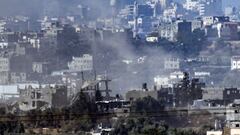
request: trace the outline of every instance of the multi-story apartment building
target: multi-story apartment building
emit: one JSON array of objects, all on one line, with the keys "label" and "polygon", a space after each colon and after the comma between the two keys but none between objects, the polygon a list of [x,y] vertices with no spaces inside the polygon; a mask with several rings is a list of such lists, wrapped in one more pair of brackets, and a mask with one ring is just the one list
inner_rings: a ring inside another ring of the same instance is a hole
[{"label": "multi-story apartment building", "polygon": [[91,71],[93,68],[93,56],[92,56],[88,54],[85,54],[81,57],[73,57],[72,62],[68,63],[69,70],[76,71]]},{"label": "multi-story apartment building", "polygon": [[170,58],[166,58],[164,62],[164,69],[169,69],[178,70],[180,67],[180,60],[178,58],[168,57]]}]

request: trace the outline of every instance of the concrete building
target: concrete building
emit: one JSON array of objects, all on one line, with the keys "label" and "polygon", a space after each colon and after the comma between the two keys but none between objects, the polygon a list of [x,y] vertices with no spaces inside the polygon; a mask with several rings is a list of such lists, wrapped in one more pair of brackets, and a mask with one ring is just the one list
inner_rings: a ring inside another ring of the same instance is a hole
[{"label": "concrete building", "polygon": [[0,60],[0,72],[6,72],[10,71],[10,65],[9,58],[5,58],[1,57]]},{"label": "concrete building", "polygon": [[163,19],[166,21],[170,21],[177,18],[177,5],[172,5],[174,6],[169,7],[163,11]]},{"label": "concrete building", "polygon": [[35,73],[39,73],[40,74],[49,72],[48,71],[48,64],[44,62],[33,62],[32,67],[32,71]]},{"label": "concrete building", "polygon": [[202,17],[204,27],[205,26],[210,26],[214,24],[226,22],[230,22],[230,18],[227,16],[206,16]]},{"label": "concrete building", "polygon": [[[160,96],[164,99],[166,99],[167,96],[162,94],[160,90],[151,90],[147,91],[141,90],[131,90],[133,91],[128,91],[125,96],[126,100],[129,101],[134,101],[138,99],[144,98],[145,97],[149,97],[149,96],[157,100],[159,100]],[[170,103],[168,104],[172,104],[172,102]],[[168,101],[170,102],[170,100]],[[168,92],[167,93],[168,95]]]},{"label": "concrete building", "polygon": [[180,69],[180,60],[178,58],[168,57],[170,58],[165,58],[164,63],[164,69],[166,69],[169,70],[167,69],[172,70],[176,70]]},{"label": "concrete building", "polygon": [[209,88],[203,88],[203,93],[202,91],[203,96],[202,98],[203,100],[212,101],[214,104],[227,105],[234,102],[237,98],[238,100],[240,96],[240,90],[237,88],[213,88],[207,87]]},{"label": "concrete building", "polygon": [[[159,34],[161,38],[164,38],[170,41],[177,41],[178,34],[179,35],[183,35],[190,34],[192,31],[192,23],[185,20],[177,20],[177,21],[169,23],[162,23],[159,27]],[[195,24],[194,27],[196,26]]]},{"label": "concrete building", "polygon": [[134,101],[138,99],[150,96],[151,97],[157,100],[158,100],[158,91],[155,89],[156,90],[152,90],[148,89],[148,87],[146,83],[145,82],[142,86],[142,89],[128,91],[125,96],[126,100],[129,101]]},{"label": "concrete building", "polygon": [[207,131],[207,135],[240,135],[240,122],[238,121],[234,121],[236,122],[231,122],[226,124],[226,125],[222,131],[221,130],[215,131]]},{"label": "concrete building", "polygon": [[193,20],[191,21],[192,31],[193,31],[197,29],[201,29],[203,25],[203,24],[202,20]]},{"label": "concrete building", "polygon": [[183,7],[187,10],[189,10],[197,12],[199,11],[199,0],[186,0],[186,1],[183,5]]},{"label": "concrete building", "polygon": [[184,73],[180,71],[176,71],[169,74],[170,75],[162,76],[158,76],[154,77],[154,83],[156,87],[157,85],[157,89],[166,88],[173,88],[174,84],[176,84],[184,78]]},{"label": "concrete building", "polygon": [[[154,19],[151,19],[153,18],[146,16],[148,17],[141,16],[143,17],[138,17],[137,20],[137,31],[136,31],[138,35],[142,36],[143,37],[149,36],[147,35],[153,31],[155,26],[154,25]],[[157,22],[156,24],[158,25]]]},{"label": "concrete building", "polygon": [[169,87],[169,78],[165,76],[157,76],[155,77],[154,78],[154,83],[157,87],[158,88],[165,87]]},{"label": "concrete building", "polygon": [[238,40],[238,23],[232,22],[225,22],[223,23],[218,23],[216,27],[217,27],[218,34],[218,38],[221,38],[227,40]]},{"label": "concrete building", "polygon": [[128,18],[129,16],[133,16],[134,14],[134,5],[127,5],[122,9],[120,10],[119,15],[120,17],[124,18]]},{"label": "concrete building", "polygon": [[222,135],[240,135],[240,100],[238,99],[239,100],[235,100],[233,103],[229,104],[226,108],[226,127],[224,129],[224,134]]},{"label": "concrete building", "polygon": [[89,71],[93,70],[93,56],[92,56],[88,54],[85,54],[81,57],[73,57],[72,62],[68,63],[69,70],[82,72],[85,71]]},{"label": "concrete building", "polygon": [[178,71],[170,73],[170,77],[168,78],[172,79],[176,79],[180,80],[184,78],[184,73],[180,71]]},{"label": "concrete building", "polygon": [[183,5],[183,6],[186,10],[195,11],[193,12],[198,12],[200,16],[218,15],[222,15],[222,0],[186,0],[186,1]]},{"label": "concrete building", "polygon": [[9,82],[9,77],[10,65],[9,58],[7,58],[1,57],[0,60],[0,84],[8,84]]},{"label": "concrete building", "polygon": [[8,48],[8,42],[0,42],[0,49],[4,49]]},{"label": "concrete building", "polygon": [[223,131],[207,131],[206,135],[223,135]]},{"label": "concrete building", "polygon": [[[240,127],[239,129],[238,124],[240,124],[239,122],[236,126],[237,127],[234,127],[226,129],[225,130],[224,132],[228,132],[227,133],[223,135],[240,135]],[[229,133],[231,134],[226,134]]]},{"label": "concrete building", "polygon": [[9,72],[0,72],[0,84],[8,84],[9,82]]},{"label": "concrete building", "polygon": [[161,24],[159,27],[159,34],[161,38],[164,38],[170,41],[176,41],[176,34],[174,26],[172,23],[168,23],[166,24]]},{"label": "concrete building", "polygon": [[62,30],[61,26],[59,22],[55,21],[51,22],[53,21],[43,21],[41,24],[41,29],[44,33],[44,36],[48,36],[53,37],[57,36],[58,32],[61,31],[62,31]]},{"label": "concrete building", "polygon": [[21,73],[11,72],[9,76],[9,82],[14,84],[17,83],[22,83],[27,81],[27,74],[25,73]]},{"label": "concrete building", "polygon": [[47,86],[43,87],[41,86],[38,88],[34,88],[30,85],[24,89],[19,89],[20,98],[18,103],[19,105],[19,109],[23,111],[28,111],[34,109],[45,109],[51,107],[63,107],[68,104],[67,97],[67,88],[63,86],[54,86],[56,87]]},{"label": "concrete building", "polygon": [[33,48],[35,48],[39,49],[40,47],[40,39],[30,38],[28,38],[28,42],[32,45]]},{"label": "concrete building", "polygon": [[235,100],[234,103],[231,104],[226,107],[226,121],[231,122],[236,121],[240,121],[240,104],[239,100]]},{"label": "concrete building", "polygon": [[203,88],[203,100],[223,100],[223,93],[224,89],[222,88]]},{"label": "concrete building", "polygon": [[233,56],[231,59],[231,70],[239,70],[240,68],[240,56]]},{"label": "concrete building", "polygon": [[184,73],[180,71],[175,71],[171,73],[170,73],[169,77],[169,81],[168,84],[169,82],[169,87],[174,87],[174,85],[180,82],[184,77]]},{"label": "concrete building", "polygon": [[238,40],[238,23],[229,21],[229,17],[220,17],[215,18],[215,22],[212,18],[211,20],[209,16],[209,20],[205,20],[204,22],[206,27],[205,28],[205,32],[209,39],[211,38],[215,39],[220,38],[226,40]]},{"label": "concrete building", "polygon": [[5,28],[6,22],[2,21],[0,21],[0,33],[4,32]]}]

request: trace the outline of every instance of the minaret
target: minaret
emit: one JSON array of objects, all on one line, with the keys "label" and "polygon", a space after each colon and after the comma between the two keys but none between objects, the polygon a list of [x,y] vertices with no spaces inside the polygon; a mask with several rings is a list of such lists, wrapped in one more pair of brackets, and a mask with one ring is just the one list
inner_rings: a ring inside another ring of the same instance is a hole
[{"label": "minaret", "polygon": [[110,0],[110,5],[112,9],[112,31],[114,31],[115,27],[115,22],[116,8],[116,2],[118,1],[114,0]]},{"label": "minaret", "polygon": [[137,24],[138,12],[138,4],[135,0],[134,5],[134,21],[133,34],[133,38],[136,38],[137,33],[138,29],[137,26],[138,28]]}]

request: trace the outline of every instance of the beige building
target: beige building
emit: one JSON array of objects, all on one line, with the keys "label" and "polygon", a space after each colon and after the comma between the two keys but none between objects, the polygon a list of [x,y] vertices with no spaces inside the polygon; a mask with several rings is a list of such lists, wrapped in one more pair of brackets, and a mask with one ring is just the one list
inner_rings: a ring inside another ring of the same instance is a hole
[{"label": "beige building", "polygon": [[223,132],[221,131],[207,131],[207,134],[205,135],[223,135]]},{"label": "beige building", "polygon": [[239,127],[240,123],[240,122],[229,122],[231,123],[227,123],[226,127],[222,130],[224,131],[207,131],[206,135],[240,135],[240,125]]},{"label": "beige building", "polygon": [[[238,128],[234,129],[229,129],[230,131],[230,135],[240,135],[240,129],[236,129]],[[225,135],[225,134],[224,133],[224,135]]]},{"label": "beige building", "polygon": [[223,135],[240,135],[240,122],[238,121],[234,121],[236,122],[231,122],[227,124],[225,128],[224,127]]}]

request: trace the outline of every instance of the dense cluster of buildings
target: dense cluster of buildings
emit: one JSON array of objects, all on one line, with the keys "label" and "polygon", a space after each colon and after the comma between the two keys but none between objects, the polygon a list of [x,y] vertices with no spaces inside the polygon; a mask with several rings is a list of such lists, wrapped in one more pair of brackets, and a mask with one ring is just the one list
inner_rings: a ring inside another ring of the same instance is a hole
[{"label": "dense cluster of buildings", "polygon": [[[227,127],[222,131],[209,131],[207,135],[221,135],[225,132],[239,133],[239,106],[236,102],[240,97],[240,91],[239,86],[224,86],[221,82],[228,73],[238,73],[240,69],[240,53],[238,52],[240,41],[240,9],[229,7],[222,9],[222,0],[187,0],[181,3],[170,0],[109,0],[108,5],[111,13],[103,17],[92,18],[91,8],[84,5],[77,5],[76,9],[81,11],[81,15],[55,16],[42,16],[35,20],[30,17],[20,16],[8,17],[0,17],[0,90],[1,102],[9,103],[16,109],[13,111],[27,111],[35,109],[44,109],[53,107],[60,108],[73,103],[77,100],[80,90],[92,97],[96,96],[96,91],[100,91],[105,97],[96,103],[101,107],[110,107],[111,111],[119,112],[123,111],[128,112],[132,101],[149,96],[160,101],[169,109],[183,108],[193,112],[197,110],[207,110],[211,113],[216,112],[211,110],[217,108],[226,113]],[[124,44],[137,43],[136,48],[142,44],[147,46],[176,45],[168,50],[181,47],[185,52],[181,56],[164,52],[161,58],[151,59],[158,56],[137,56],[129,57],[124,55],[132,51],[128,48],[118,51],[126,46]],[[125,101],[121,96],[114,97],[110,94],[111,90],[109,85],[111,81],[108,77],[108,72],[111,79],[113,75],[113,82],[118,90],[126,90]],[[184,54],[193,50],[189,49],[196,44],[185,39],[204,41],[198,45],[204,47],[196,49],[204,49],[198,54],[189,56]],[[145,76],[150,77],[144,81],[151,83],[153,87],[149,88],[145,82],[142,88],[131,89],[136,85],[130,82],[137,78],[142,80]],[[232,52],[224,54],[224,50],[217,55],[215,51],[219,44],[226,48],[232,48]],[[118,78],[128,75],[123,82]],[[185,48],[185,42],[189,43],[189,48]],[[202,44],[210,44],[207,47]]]}]

